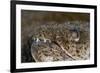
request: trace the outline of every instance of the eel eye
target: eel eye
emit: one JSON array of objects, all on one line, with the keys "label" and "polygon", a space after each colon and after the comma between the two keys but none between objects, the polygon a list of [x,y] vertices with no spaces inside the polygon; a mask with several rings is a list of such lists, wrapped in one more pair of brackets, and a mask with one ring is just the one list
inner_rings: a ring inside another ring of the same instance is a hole
[{"label": "eel eye", "polygon": [[76,32],[72,32],[72,36],[73,38],[77,38],[78,37],[78,33]]}]

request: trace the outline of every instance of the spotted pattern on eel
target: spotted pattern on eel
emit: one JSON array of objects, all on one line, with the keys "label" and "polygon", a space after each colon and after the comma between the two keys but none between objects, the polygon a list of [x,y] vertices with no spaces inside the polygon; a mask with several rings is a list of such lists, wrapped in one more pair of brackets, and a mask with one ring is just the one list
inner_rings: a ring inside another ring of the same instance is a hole
[{"label": "spotted pattern on eel", "polygon": [[[31,48],[32,55],[35,60],[39,62],[52,61],[56,61],[71,60],[85,60],[89,59],[90,55],[90,41],[89,41],[90,39],[89,32],[77,30],[70,30],[66,28],[54,28],[56,29],[48,27],[44,28],[40,28],[42,27],[39,28],[37,29],[41,31],[34,33],[36,34],[33,34],[32,38],[33,42]],[[38,43],[38,45],[35,44]],[[38,39],[33,39],[36,38]]]}]

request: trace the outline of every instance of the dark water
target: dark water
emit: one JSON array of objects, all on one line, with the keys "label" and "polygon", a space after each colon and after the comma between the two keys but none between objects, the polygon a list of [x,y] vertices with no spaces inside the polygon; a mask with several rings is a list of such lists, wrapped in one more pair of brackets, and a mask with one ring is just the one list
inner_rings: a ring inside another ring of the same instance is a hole
[{"label": "dark water", "polygon": [[36,30],[35,29],[35,28],[39,28],[38,27],[43,25],[44,27],[44,25],[47,26],[52,26],[53,24],[53,28],[55,24],[60,24],[62,25],[58,27],[62,27],[62,26],[67,28],[68,29],[76,29],[80,31],[85,31],[89,32],[90,28],[89,21],[90,23],[90,14],[88,13],[76,13],[72,12],[74,13],[70,12],[54,12],[38,11],[32,11],[22,10],[21,13],[21,60],[22,64],[24,62],[32,62],[34,61],[31,55],[31,51],[30,49],[31,41],[30,43],[31,39],[31,37],[35,32],[39,32]]}]

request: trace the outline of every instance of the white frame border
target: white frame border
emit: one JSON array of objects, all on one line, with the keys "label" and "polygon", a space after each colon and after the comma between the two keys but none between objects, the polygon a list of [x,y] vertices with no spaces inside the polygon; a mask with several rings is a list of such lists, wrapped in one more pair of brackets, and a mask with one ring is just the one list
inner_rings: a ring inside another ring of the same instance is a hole
[{"label": "white frame border", "polygon": [[[81,65],[94,64],[94,9],[79,8],[62,7],[57,7],[47,6],[43,6],[29,5],[16,5],[16,69],[32,68],[49,67],[66,66],[78,65]],[[68,61],[54,62],[48,62],[34,63],[21,63],[21,36],[20,38],[21,34],[21,9],[28,10],[35,10],[48,11],[52,11],[67,12],[79,12],[86,13],[90,13],[90,37],[91,35],[90,40],[90,49],[91,47],[90,54],[90,58],[91,59],[87,60],[82,61],[84,60],[80,61]]]}]

